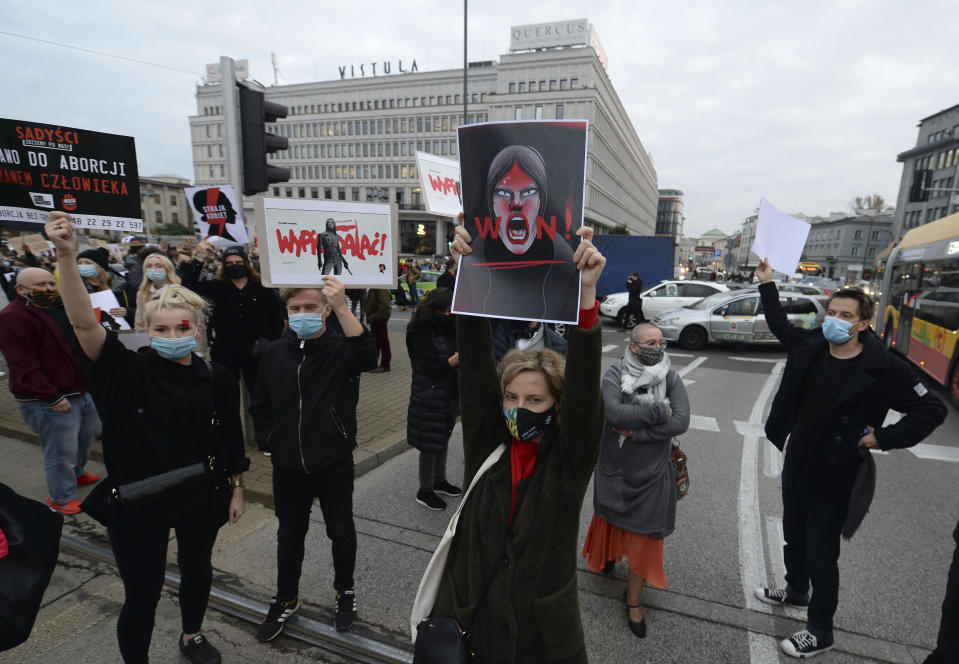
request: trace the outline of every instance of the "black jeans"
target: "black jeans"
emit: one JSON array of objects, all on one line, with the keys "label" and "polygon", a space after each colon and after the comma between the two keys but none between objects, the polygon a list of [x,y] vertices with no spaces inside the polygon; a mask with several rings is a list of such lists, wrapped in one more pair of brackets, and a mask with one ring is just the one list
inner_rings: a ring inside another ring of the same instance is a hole
[{"label": "black jeans", "polygon": [[793,592],[803,595],[809,592],[811,583],[812,591],[807,614],[807,627],[819,635],[831,634],[833,627],[833,617],[838,606],[840,537],[848,506],[848,499],[824,498],[812,491],[805,491],[801,485],[802,469],[791,464],[787,456],[782,473],[784,556],[787,583]]},{"label": "black jeans", "polygon": [[[121,655],[125,664],[147,663],[156,609],[162,590],[166,568],[169,531],[167,527],[143,528],[123,525],[108,528],[109,537],[126,595],[117,621],[117,637]],[[177,561],[181,575],[179,602],[183,632],[188,635],[200,631],[207,606],[212,580],[211,554],[219,528],[206,509],[201,509],[173,525],[178,545]]]},{"label": "black jeans", "polygon": [[351,456],[330,467],[305,475],[286,474],[275,466],[273,478],[275,513],[279,521],[277,549],[278,582],[277,597],[280,601],[288,601],[298,596],[298,588],[305,551],[305,539],[309,526],[309,519],[314,498],[318,499],[325,523],[327,536],[331,539],[334,570],[334,588],[339,592],[353,588],[357,541],[352,511],[353,477],[353,462]]},{"label": "black jeans", "polygon": [[433,492],[436,484],[441,483],[446,481],[446,466],[448,449],[445,449],[441,452],[426,452],[420,451],[419,462],[419,483],[421,491]]}]

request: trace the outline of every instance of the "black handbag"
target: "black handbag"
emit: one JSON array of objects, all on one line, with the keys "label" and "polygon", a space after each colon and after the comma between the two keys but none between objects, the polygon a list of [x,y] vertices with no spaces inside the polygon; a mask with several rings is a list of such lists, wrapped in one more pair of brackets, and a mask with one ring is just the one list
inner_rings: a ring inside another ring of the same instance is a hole
[{"label": "black handbag", "polygon": [[505,558],[506,550],[511,539],[513,526],[517,520],[525,498],[516,508],[501,551],[491,572],[485,588],[475,606],[468,625],[463,630],[456,620],[451,618],[431,616],[419,622],[417,626],[417,633],[412,664],[466,664],[472,661],[476,654],[469,646],[470,631],[477,612],[487,597],[492,580],[498,570],[501,561]]},{"label": "black handbag", "polygon": [[468,664],[475,654],[468,647],[468,633],[461,629],[458,623],[452,618],[431,617],[420,622],[417,626],[417,637],[414,649],[413,664]]},{"label": "black handbag", "polygon": [[200,508],[205,508],[209,499],[213,464],[213,457],[209,457],[208,464],[198,462],[185,467],[166,472],[137,481],[120,485],[112,489],[111,494],[114,500],[119,504],[121,512],[132,521],[143,526],[159,526],[172,524]]},{"label": "black handbag", "polygon": [[57,562],[63,517],[51,511],[44,504],[22,497],[5,485],[0,484],[0,527],[5,535],[9,546],[8,555],[0,560],[0,652],[11,649],[26,641],[31,632],[43,598]]}]

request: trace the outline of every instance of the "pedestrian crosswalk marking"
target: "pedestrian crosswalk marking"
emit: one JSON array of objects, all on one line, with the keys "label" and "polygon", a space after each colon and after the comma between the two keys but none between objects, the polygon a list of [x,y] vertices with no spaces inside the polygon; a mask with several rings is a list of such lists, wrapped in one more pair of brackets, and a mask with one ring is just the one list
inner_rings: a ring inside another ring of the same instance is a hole
[{"label": "pedestrian crosswalk marking", "polygon": [[731,355],[726,357],[730,359],[739,361],[750,362],[769,363],[774,364],[783,360],[781,359],[774,359],[760,358],[744,357]]},{"label": "pedestrian crosswalk marking", "polygon": [[924,443],[920,443],[907,449],[917,457],[921,459],[955,462],[959,462],[959,448]]},{"label": "pedestrian crosswalk marking", "polygon": [[604,345],[602,348],[602,353],[606,353],[612,350],[616,349],[620,347],[618,344],[610,344],[608,345]]},{"label": "pedestrian crosswalk marking", "polygon": [[695,415],[690,415],[690,423],[689,427],[692,429],[715,432],[719,432],[720,430],[716,419],[712,417]]}]

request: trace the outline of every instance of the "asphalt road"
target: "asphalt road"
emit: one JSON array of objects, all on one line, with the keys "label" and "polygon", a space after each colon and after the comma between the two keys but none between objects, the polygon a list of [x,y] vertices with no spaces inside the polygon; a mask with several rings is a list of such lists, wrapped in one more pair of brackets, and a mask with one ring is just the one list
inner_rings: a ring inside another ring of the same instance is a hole
[{"label": "asphalt road", "polygon": [[[692,402],[693,426],[680,440],[690,460],[690,495],[679,504],[676,532],[665,541],[665,562],[669,585],[664,591],[646,590],[648,637],[640,642],[626,629],[622,597],[627,571],[622,562],[610,579],[589,573],[580,561],[580,603],[591,662],[718,662],[762,664],[789,660],[778,653],[777,641],[803,626],[802,614],[765,606],[751,599],[754,585],[782,583],[780,455],[762,436],[762,427],[785,355],[776,347],[711,346],[695,353],[669,348],[674,367],[682,373]],[[920,662],[934,642],[959,506],[954,496],[959,474],[959,414],[951,409],[947,422],[916,450],[877,455],[878,485],[874,505],[859,533],[843,545],[836,650],[819,658],[819,662]],[[449,512],[431,512],[415,504],[417,452],[408,450],[357,480],[354,500],[359,542],[356,578],[361,618],[356,633],[407,645],[409,610],[419,579],[449,517]],[[112,631],[121,592],[112,570],[63,554],[33,640],[13,652],[0,655],[0,662],[118,661]],[[253,505],[238,525],[222,529],[215,556],[218,582],[261,602],[274,592],[276,523],[270,510]],[[255,627],[210,611],[205,628],[224,648],[225,661],[303,661],[323,655],[285,636],[266,647],[253,641]],[[332,598],[330,553],[319,510],[314,509],[301,588],[305,614],[319,621],[329,621]],[[0,480],[36,498],[45,496],[37,447],[0,438]],[[181,661],[168,647],[178,628],[172,594],[163,595],[154,645],[155,661]],[[604,367],[613,363],[623,352],[626,335],[604,325]],[[451,442],[449,474],[453,479],[462,475],[461,435],[457,429]],[[101,534],[81,516],[69,528],[103,542]],[[593,511],[590,491],[581,512],[581,543]],[[402,332],[410,312],[394,312],[390,329]]]}]

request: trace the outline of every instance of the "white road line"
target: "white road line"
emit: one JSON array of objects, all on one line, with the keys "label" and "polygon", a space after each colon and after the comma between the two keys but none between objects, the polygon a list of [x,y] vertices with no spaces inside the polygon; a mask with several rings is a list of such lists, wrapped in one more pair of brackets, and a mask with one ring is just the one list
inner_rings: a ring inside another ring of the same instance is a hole
[{"label": "white road line", "polygon": [[692,358],[696,356],[694,354],[680,353],[669,351],[668,354],[672,357]]},{"label": "white road line", "polygon": [[[771,571],[772,584],[776,587],[785,587],[784,543],[781,517],[765,517],[766,535]],[[784,606],[783,611],[787,617],[802,620],[806,619],[806,609],[792,606]]]},{"label": "white road line", "polygon": [[680,377],[683,377],[699,366],[703,363],[708,359],[706,356],[700,356],[695,359],[688,365],[678,370],[677,372]]},{"label": "white road line", "polygon": [[730,359],[738,361],[750,362],[769,363],[774,364],[785,360],[780,359],[754,358],[749,357],[732,356],[726,356]]},{"label": "white road line", "polygon": [[925,459],[942,461],[959,462],[959,448],[921,443],[907,449],[916,456],[921,459]]},{"label": "white road line", "polygon": [[782,471],[784,456],[774,445],[768,443],[764,445],[765,449],[764,456],[764,474],[768,477],[774,479],[779,477]]},{"label": "white road line", "polygon": [[780,661],[778,640],[770,636],[753,632],[748,632],[748,639],[751,664],[778,664]]},{"label": "white road line", "polygon": [[781,473],[783,460],[782,455],[765,437],[764,425],[760,423],[744,422],[736,420],[734,424],[738,433],[743,436],[750,435],[754,436],[761,442],[763,449],[763,466],[764,474],[770,478],[777,478]]},{"label": "white road line", "polygon": [[684,386],[688,386],[694,384],[695,384],[696,381],[689,379],[683,379]]},{"label": "white road line", "polygon": [[602,348],[602,353],[606,353],[617,348],[620,348],[621,346],[617,344],[610,344],[608,345],[604,345]]},{"label": "white road line", "polygon": [[[746,608],[770,614],[769,607],[755,598],[753,592],[754,588],[767,583],[767,577],[763,547],[761,513],[759,507],[758,482],[758,446],[759,436],[750,431],[744,435],[741,468],[741,476],[738,503],[739,539],[741,575]],[[748,422],[755,425],[760,424],[763,412],[781,375],[785,362],[781,359],[773,368],[752,408]]]},{"label": "white road line", "polygon": [[720,430],[716,419],[708,416],[690,415],[690,424],[688,428],[714,432],[719,432]]}]

